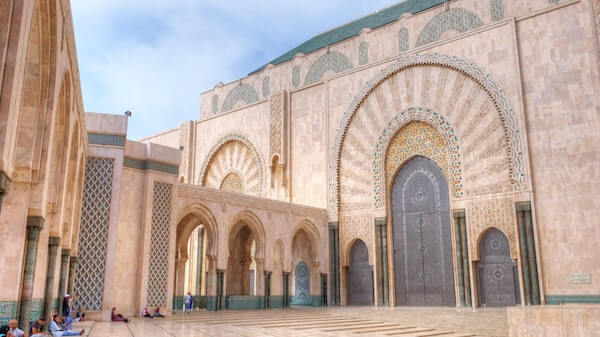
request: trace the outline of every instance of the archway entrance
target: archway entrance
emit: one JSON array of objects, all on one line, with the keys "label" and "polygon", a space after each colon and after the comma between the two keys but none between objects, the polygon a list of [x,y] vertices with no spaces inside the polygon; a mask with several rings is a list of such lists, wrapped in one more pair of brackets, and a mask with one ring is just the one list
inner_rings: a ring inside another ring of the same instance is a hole
[{"label": "archway entrance", "polygon": [[213,216],[207,208],[196,204],[188,208],[179,222],[177,227],[176,244],[173,310],[183,310],[185,294],[190,293],[194,296],[193,308],[207,308],[207,298],[214,296],[214,287],[209,286],[215,282],[211,281],[215,275],[215,268],[214,264],[216,235],[216,223]]},{"label": "archway entrance", "polygon": [[479,250],[481,259],[478,265],[477,271],[480,306],[493,306],[498,307],[515,305],[519,303],[518,282],[516,262],[510,258],[510,251],[509,242],[505,235],[498,229],[492,228],[486,232],[480,243]]},{"label": "archway entrance", "polygon": [[315,259],[313,251],[313,244],[307,232],[303,229],[299,229],[295,234],[292,241],[292,266],[294,266],[293,281],[293,296],[291,302],[292,305],[312,305],[311,276],[314,276],[313,273],[319,273],[316,271],[311,271],[310,266]]},{"label": "archway entrance", "polygon": [[365,243],[361,240],[355,241],[350,249],[350,264],[347,273],[347,301],[348,305],[373,305],[374,300],[373,283],[373,274],[372,267],[369,263],[368,253],[368,249]]},{"label": "archway entrance", "polygon": [[420,156],[416,156],[405,164],[399,171],[393,181],[391,192],[391,201],[395,291],[396,305],[421,306],[456,306],[455,292],[449,205],[448,186],[443,172],[432,159]]},{"label": "archway entrance", "polygon": [[227,272],[227,294],[231,296],[247,296],[256,295],[255,284],[256,286],[256,262],[254,258],[256,247],[255,239],[251,230],[248,226],[244,225],[230,237],[230,254]]}]

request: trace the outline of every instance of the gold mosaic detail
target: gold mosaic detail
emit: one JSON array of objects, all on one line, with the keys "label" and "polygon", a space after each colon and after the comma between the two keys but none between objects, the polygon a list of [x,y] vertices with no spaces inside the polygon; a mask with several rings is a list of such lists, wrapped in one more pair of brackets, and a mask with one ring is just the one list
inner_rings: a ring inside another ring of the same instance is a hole
[{"label": "gold mosaic detail", "polygon": [[391,141],[387,150],[385,167],[387,186],[391,184],[396,173],[407,160],[417,155],[425,156],[435,161],[442,169],[447,178],[450,177],[449,159],[448,150],[448,144],[444,136],[439,133],[437,129],[424,122],[418,121],[414,121],[401,128]]},{"label": "gold mosaic detail", "polygon": [[243,182],[240,176],[236,173],[229,173],[223,180],[220,187],[220,190],[231,192],[244,193],[244,187]]}]

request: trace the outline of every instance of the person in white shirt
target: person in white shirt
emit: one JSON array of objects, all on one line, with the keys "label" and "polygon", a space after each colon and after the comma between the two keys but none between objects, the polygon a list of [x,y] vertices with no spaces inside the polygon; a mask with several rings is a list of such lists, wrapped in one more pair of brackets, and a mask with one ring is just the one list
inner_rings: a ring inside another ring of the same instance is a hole
[{"label": "person in white shirt", "polygon": [[51,332],[53,336],[77,336],[82,335],[86,331],[83,329],[77,332],[76,331],[68,330],[64,330],[60,327],[59,322],[60,324],[60,319],[58,315],[53,315],[52,320],[49,325],[49,329]]},{"label": "person in white shirt", "polygon": [[23,331],[18,328],[18,324],[17,320],[11,320],[8,325],[9,325],[10,330],[8,332],[12,334],[15,337],[24,337],[24,331]]}]

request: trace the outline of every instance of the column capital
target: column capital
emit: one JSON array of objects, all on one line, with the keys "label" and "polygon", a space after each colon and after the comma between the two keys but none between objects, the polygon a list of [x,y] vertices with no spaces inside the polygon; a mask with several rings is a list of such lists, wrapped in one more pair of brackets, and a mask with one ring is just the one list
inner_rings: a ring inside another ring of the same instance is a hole
[{"label": "column capital", "polygon": [[28,216],[27,219],[27,231],[38,231],[36,232],[42,231],[45,220],[43,217],[39,216]]},{"label": "column capital", "polygon": [[69,256],[71,251],[70,249],[62,249],[61,255],[64,257],[65,256]]},{"label": "column capital", "polygon": [[74,264],[77,263],[78,257],[76,256],[70,256],[70,262],[72,266]]},{"label": "column capital", "polygon": [[375,225],[378,226],[385,226],[387,222],[387,218],[386,217],[383,217],[379,218],[375,218]]},{"label": "column capital", "polygon": [[456,210],[452,210],[452,216],[455,218],[464,218],[465,216],[465,209],[454,209]]},{"label": "column capital", "polygon": [[9,192],[7,191],[9,190],[11,181],[9,177],[4,171],[0,171],[0,194],[3,195]]},{"label": "column capital", "polygon": [[528,202],[520,202],[516,203],[516,210],[517,212],[522,211],[530,211],[531,209],[531,202],[527,201]]},{"label": "column capital", "polygon": [[332,229],[337,230],[339,227],[339,222],[330,222],[328,223],[329,229]]},{"label": "column capital", "polygon": [[54,237],[49,237],[48,245],[51,246],[59,246],[62,238],[53,236]]}]

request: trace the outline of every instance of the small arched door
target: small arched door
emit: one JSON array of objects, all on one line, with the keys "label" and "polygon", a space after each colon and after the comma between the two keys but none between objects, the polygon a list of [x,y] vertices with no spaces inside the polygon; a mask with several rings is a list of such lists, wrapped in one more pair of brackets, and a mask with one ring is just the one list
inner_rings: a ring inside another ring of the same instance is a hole
[{"label": "small arched door", "polygon": [[301,261],[297,265],[295,269],[295,293],[292,304],[297,305],[312,305],[312,299],[310,295],[310,271],[308,266],[305,262]]},{"label": "small arched door", "polygon": [[350,263],[347,274],[347,301],[348,305],[373,305],[374,301],[373,296],[373,277],[372,266],[369,264],[368,249],[365,243],[361,240],[357,240],[352,246],[350,250]]},{"label": "small arched door", "polygon": [[491,306],[498,307],[515,305],[519,303],[518,284],[516,262],[511,259],[509,242],[505,235],[498,229],[492,227],[485,235],[481,241],[479,249],[480,253],[480,261],[478,265],[478,287],[480,303],[481,306]]}]

